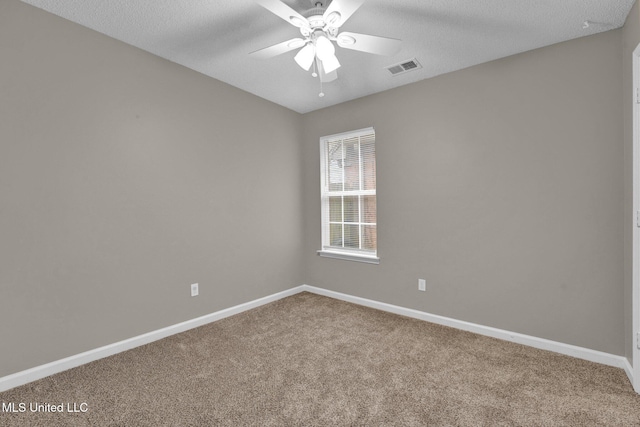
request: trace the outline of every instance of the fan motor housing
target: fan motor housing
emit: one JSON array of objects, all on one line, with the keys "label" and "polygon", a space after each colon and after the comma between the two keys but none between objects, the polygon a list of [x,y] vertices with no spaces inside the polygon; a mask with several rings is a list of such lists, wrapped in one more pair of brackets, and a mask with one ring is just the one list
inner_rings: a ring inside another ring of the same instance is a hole
[{"label": "fan motor housing", "polygon": [[325,22],[322,14],[318,14],[320,15],[312,15],[308,17],[307,18],[309,22],[311,28],[314,29],[322,28],[325,26]]}]

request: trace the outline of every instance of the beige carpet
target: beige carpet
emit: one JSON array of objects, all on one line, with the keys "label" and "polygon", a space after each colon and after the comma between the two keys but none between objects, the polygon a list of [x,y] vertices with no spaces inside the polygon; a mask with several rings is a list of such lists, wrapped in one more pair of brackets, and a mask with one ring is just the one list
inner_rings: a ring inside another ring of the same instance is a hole
[{"label": "beige carpet", "polygon": [[[640,426],[640,401],[622,370],[567,357],[306,293],[301,293],[253,310],[2,393],[0,402],[26,403],[25,413],[0,413],[0,425],[55,426],[216,426],[317,426],[351,425],[356,426],[563,426]],[[71,403],[88,412],[66,413],[29,412],[30,403],[55,405]]]}]

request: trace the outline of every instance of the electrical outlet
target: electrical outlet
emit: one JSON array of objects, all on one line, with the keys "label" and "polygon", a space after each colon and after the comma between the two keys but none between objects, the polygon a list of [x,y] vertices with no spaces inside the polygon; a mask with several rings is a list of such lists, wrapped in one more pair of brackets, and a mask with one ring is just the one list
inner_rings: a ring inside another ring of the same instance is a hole
[{"label": "electrical outlet", "polygon": [[424,279],[418,279],[418,287],[419,291],[426,291],[426,280]]},{"label": "electrical outlet", "polygon": [[195,284],[191,284],[191,296],[193,297],[199,295],[199,287],[198,283],[193,283]]}]

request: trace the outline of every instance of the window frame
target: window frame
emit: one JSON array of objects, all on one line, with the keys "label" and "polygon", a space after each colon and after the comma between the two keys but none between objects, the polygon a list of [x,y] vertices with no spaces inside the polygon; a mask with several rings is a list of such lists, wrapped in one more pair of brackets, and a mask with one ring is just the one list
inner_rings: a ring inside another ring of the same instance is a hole
[{"label": "window frame", "polygon": [[[378,227],[377,212],[377,182],[376,188],[367,190],[363,189],[363,179],[362,156],[358,154],[359,164],[359,174],[360,190],[329,191],[329,183],[326,145],[331,142],[347,140],[373,134],[374,140],[374,148],[376,145],[374,127],[370,127],[361,129],[320,137],[320,146],[321,210],[321,249],[317,251],[318,256],[375,264],[379,264],[377,241],[375,251],[351,248],[338,248],[330,246],[330,221],[329,199],[330,195],[344,197],[359,196],[358,212],[359,217],[357,222],[360,235],[358,239],[362,240],[362,227],[368,225],[363,220],[362,204],[360,196],[376,196],[376,236]],[[347,221],[344,220],[344,206],[342,210],[343,217],[340,223],[344,226]]]}]

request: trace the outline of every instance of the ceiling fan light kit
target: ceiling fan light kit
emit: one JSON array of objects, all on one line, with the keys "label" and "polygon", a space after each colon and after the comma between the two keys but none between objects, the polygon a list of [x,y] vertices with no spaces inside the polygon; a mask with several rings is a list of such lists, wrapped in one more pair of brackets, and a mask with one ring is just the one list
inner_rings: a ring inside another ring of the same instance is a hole
[{"label": "ceiling fan light kit", "polygon": [[396,39],[353,33],[339,33],[339,29],[359,7],[363,4],[365,0],[334,0],[325,8],[326,2],[317,1],[315,7],[306,12],[307,18],[291,8],[280,0],[256,0],[256,2],[274,14],[298,28],[304,39],[297,38],[252,52],[250,55],[262,59],[270,58],[293,50],[301,48],[294,58],[295,62],[304,70],[308,71],[314,65],[312,76],[319,77],[321,85],[320,97],[324,96],[322,89],[322,83],[331,82],[337,78],[336,70],[342,66],[336,55],[335,42],[339,47],[369,53],[381,55],[393,55],[401,49],[401,41]]},{"label": "ceiling fan light kit", "polygon": [[338,69],[341,65],[339,61],[335,55],[333,55],[323,60],[323,68],[326,73],[330,73]]},{"label": "ceiling fan light kit", "polygon": [[308,71],[313,63],[316,55],[315,49],[312,44],[308,44],[298,52],[294,58],[297,63],[300,67],[306,71]]},{"label": "ceiling fan light kit", "polygon": [[316,55],[319,60],[322,61],[323,68],[326,73],[330,73],[340,67],[340,64],[335,54],[335,48],[331,41],[330,41],[323,32],[317,36],[315,41],[316,51]]}]

